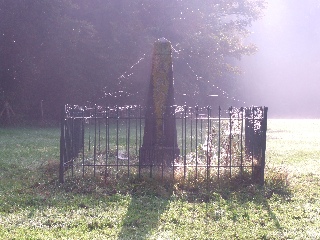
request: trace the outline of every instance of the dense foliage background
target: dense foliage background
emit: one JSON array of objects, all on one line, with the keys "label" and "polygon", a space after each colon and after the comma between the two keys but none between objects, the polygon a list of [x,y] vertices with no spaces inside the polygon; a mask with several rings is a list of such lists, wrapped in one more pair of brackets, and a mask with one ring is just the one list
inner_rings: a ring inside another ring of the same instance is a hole
[{"label": "dense foliage background", "polygon": [[[190,0],[156,0],[152,1],[112,0],[31,0],[0,0],[0,109],[7,100],[15,112],[25,117],[36,119],[41,117],[41,102],[43,107],[45,119],[58,119],[61,107],[64,103],[79,104],[97,103],[102,104],[143,104],[148,86],[152,45],[157,39],[164,37],[171,41],[173,46],[175,85],[177,102],[183,102],[204,104],[207,100],[202,97],[211,94],[222,94],[225,89],[232,97],[237,85],[233,76],[241,71],[236,67],[237,59],[256,52],[256,47],[246,41],[251,23],[261,17],[265,4],[264,0],[204,0],[200,1]],[[219,105],[228,98],[219,98]]]}]

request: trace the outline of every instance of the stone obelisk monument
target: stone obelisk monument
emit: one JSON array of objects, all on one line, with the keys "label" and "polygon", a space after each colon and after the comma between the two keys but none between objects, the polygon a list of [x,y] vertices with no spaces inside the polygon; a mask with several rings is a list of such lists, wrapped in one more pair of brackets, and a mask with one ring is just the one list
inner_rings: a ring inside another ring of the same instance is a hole
[{"label": "stone obelisk monument", "polygon": [[177,136],[174,112],[175,111],[174,102],[173,74],[172,63],[172,58],[171,43],[163,38],[154,43],[154,47],[152,61],[152,69],[148,95],[147,102],[147,106],[145,120],[145,124],[143,140],[143,144],[140,150],[140,166],[149,166],[153,165],[164,166],[172,166],[175,157],[179,155],[180,151],[177,144]]}]

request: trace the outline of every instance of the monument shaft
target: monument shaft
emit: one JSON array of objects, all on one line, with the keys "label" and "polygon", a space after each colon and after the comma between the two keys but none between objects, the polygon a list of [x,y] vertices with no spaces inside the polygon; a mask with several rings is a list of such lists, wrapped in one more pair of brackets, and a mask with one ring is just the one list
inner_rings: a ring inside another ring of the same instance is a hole
[{"label": "monument shaft", "polygon": [[175,117],[174,96],[173,79],[172,58],[171,43],[166,40],[162,39],[154,43],[154,48],[152,62],[152,69],[147,102],[147,107],[146,111],[143,144],[140,150],[140,164],[145,165],[158,165],[163,164],[171,166],[176,156],[179,155],[179,150],[177,144],[177,139]]}]

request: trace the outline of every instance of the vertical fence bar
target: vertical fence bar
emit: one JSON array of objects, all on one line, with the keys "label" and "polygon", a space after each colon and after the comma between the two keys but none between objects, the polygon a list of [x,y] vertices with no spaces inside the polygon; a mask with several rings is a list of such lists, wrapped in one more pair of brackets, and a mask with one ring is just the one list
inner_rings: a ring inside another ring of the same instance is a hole
[{"label": "vertical fence bar", "polygon": [[127,150],[128,166],[127,164],[128,174],[128,179],[130,175],[130,130],[131,120],[130,122],[131,118],[131,111],[130,113],[131,108],[129,105],[128,112],[128,137]]},{"label": "vertical fence bar", "polygon": [[184,156],[184,146],[183,148],[184,145],[183,141],[184,137],[184,133],[183,128],[184,130],[184,125],[183,114],[181,117],[181,147],[182,151],[181,152],[181,156]]},{"label": "vertical fence bar", "polygon": [[194,110],[190,109],[190,152],[192,152],[193,144],[193,111]]},{"label": "vertical fence bar", "polygon": [[206,169],[207,181],[209,181],[209,166],[210,162],[209,145],[211,144],[210,133],[211,129],[210,128],[210,108],[208,105],[207,110],[207,129],[208,127],[207,135],[207,139],[206,144],[207,142],[206,151]]},{"label": "vertical fence bar", "polygon": [[[158,167],[159,161],[159,156],[161,160],[160,166],[161,170],[161,180],[163,180],[164,161],[164,154],[165,156],[164,151],[165,153],[164,149],[160,150],[159,148],[158,152],[159,151],[157,155],[156,153],[157,158],[156,163],[157,166],[156,169],[159,170],[159,165]],[[163,106],[162,115],[162,135],[163,135],[165,131],[164,132],[165,125],[164,120],[165,122],[165,117],[167,117],[165,113],[166,113],[168,106]]]},{"label": "vertical fence bar", "polygon": [[200,116],[200,140],[202,144],[203,142],[203,120]]},{"label": "vertical fence bar", "polygon": [[[172,157],[173,158],[172,165],[172,172],[173,182],[175,179],[175,146],[176,148],[175,144],[175,141],[177,137],[177,131],[175,131],[173,135],[173,142],[172,140],[173,145],[172,148],[173,146]],[[174,110],[173,108],[173,114],[174,122],[176,122],[176,106],[173,106]],[[179,156],[178,157],[179,159]]]},{"label": "vertical fence bar", "polygon": [[64,183],[65,182],[64,173],[64,164],[65,154],[64,156],[65,148],[65,107],[66,109],[65,105],[64,107],[61,114],[61,118],[60,140],[60,156],[59,173],[59,181],[60,183]]},{"label": "vertical fence bar", "polygon": [[[142,113],[141,115],[142,108],[143,107],[139,106],[139,122],[140,120],[139,125],[139,149],[141,148],[142,136]],[[140,179],[141,175],[141,151],[139,151],[138,162],[139,162],[138,167],[138,173],[139,171],[138,176]]]},{"label": "vertical fence bar", "polygon": [[[74,138],[75,138],[74,131],[75,133],[74,124],[75,119],[74,112],[74,107],[73,105],[71,111],[71,115],[70,122],[71,120],[71,125],[70,130],[71,128],[71,135],[70,133],[71,139],[70,138],[71,142],[71,157],[72,161],[71,168],[71,174],[73,178],[74,175],[74,166],[73,162],[75,157],[75,150],[76,152]],[[68,165],[70,165],[70,161],[68,161]]]},{"label": "vertical fence bar", "polygon": [[98,152],[102,151],[101,150],[101,131],[100,116],[98,119]]},{"label": "vertical fence bar", "polygon": [[88,124],[88,150],[90,153],[91,149],[91,118],[92,118],[91,114],[91,110],[89,107],[89,111]]},{"label": "vertical fence bar", "polygon": [[71,148],[70,143],[71,145],[70,134],[69,123],[67,113],[66,116],[64,123],[64,140],[65,144],[64,149],[65,149],[64,154],[64,165],[65,169],[68,169],[69,160],[71,159]]},{"label": "vertical fence bar", "polygon": [[252,178],[254,178],[254,162],[255,146],[255,138],[254,140],[255,136],[255,107],[252,107],[251,109],[252,119],[252,123],[250,127],[251,132],[250,145],[251,149],[252,149],[251,157],[252,173]]},{"label": "vertical fence bar", "polygon": [[210,173],[210,169],[209,171],[210,165],[210,160],[209,145],[212,143],[210,137],[211,132],[210,125],[210,108],[208,105],[207,110],[207,139],[206,144],[207,142],[206,151],[206,187],[207,197],[209,197],[209,189]]},{"label": "vertical fence bar", "polygon": [[232,176],[232,112],[233,108],[231,106],[229,109],[229,163],[230,175],[230,179]]},{"label": "vertical fence bar", "polygon": [[119,164],[119,108],[117,105],[116,110],[116,175],[118,178]]},{"label": "vertical fence bar", "polygon": [[221,161],[220,156],[221,158],[221,108],[219,105],[218,114],[218,181],[220,186],[220,166],[221,162],[219,161]]},{"label": "vertical fence bar", "polygon": [[136,152],[136,156],[138,156],[138,117],[136,109],[135,110],[135,138]]},{"label": "vertical fence bar", "polygon": [[243,130],[244,124],[243,126],[244,116],[244,109],[242,106],[240,109],[241,118],[241,122],[240,137],[240,166],[241,164],[240,171],[240,175],[242,178],[243,174],[243,164],[244,166],[243,161]]},{"label": "vertical fence bar", "polygon": [[106,137],[105,135],[106,140],[104,141],[106,141],[105,158],[106,169],[107,171],[108,161],[109,145],[109,109],[107,106],[106,109],[105,123],[106,133]]},{"label": "vertical fence bar", "polygon": [[85,142],[85,112],[83,108],[82,111],[82,175],[84,178],[85,166],[85,150],[84,146]]},{"label": "vertical fence bar", "polygon": [[183,128],[184,133],[185,134],[183,134],[185,138],[184,139],[184,148],[183,146],[184,150],[184,180],[186,177],[186,172],[187,164],[186,159],[187,151],[186,147],[187,149],[187,108],[188,110],[187,106],[184,106],[184,130]]},{"label": "vertical fence bar", "polygon": [[[123,109],[124,115],[122,116],[123,118],[125,130],[125,140],[124,153],[121,154],[125,156],[120,157],[123,158],[124,158],[127,156],[125,155],[129,153],[127,152],[128,148],[128,106],[124,108]],[[125,167],[128,167],[128,158],[127,161],[127,166]],[[123,164],[125,163],[121,164],[121,165],[125,165]],[[129,175],[128,176],[129,178]]]},{"label": "vertical fence bar", "polygon": [[196,136],[195,137],[196,157],[196,174],[195,176],[197,180],[198,177],[198,119],[199,115],[198,117],[199,111],[198,113],[199,109],[197,105],[195,109],[196,113],[195,126],[196,129],[195,130]]},{"label": "vertical fence bar", "polygon": [[94,178],[96,175],[96,161],[97,159],[96,160],[97,155],[96,157],[97,151],[97,105],[95,105],[94,112]]},{"label": "vertical fence bar", "polygon": [[153,172],[153,162],[156,150],[154,149],[152,150],[148,150],[149,154],[149,158],[150,166],[149,165],[150,169],[150,176],[148,177],[152,178]]}]

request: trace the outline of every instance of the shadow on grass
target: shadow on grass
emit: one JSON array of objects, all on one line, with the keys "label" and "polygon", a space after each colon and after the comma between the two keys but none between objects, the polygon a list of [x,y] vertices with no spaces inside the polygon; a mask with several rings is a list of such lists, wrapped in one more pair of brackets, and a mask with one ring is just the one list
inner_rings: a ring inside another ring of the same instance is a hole
[{"label": "shadow on grass", "polygon": [[[275,201],[284,203],[291,201],[292,193],[288,180],[288,174],[285,170],[273,168],[266,173],[265,184],[262,186],[250,183],[251,182],[244,182],[241,184],[236,184],[236,182],[231,182],[226,189],[221,189],[217,191],[220,195],[227,203],[232,208],[236,209],[240,205],[245,209],[252,209],[252,203],[258,208],[267,212],[269,219],[272,220],[276,229],[281,230],[282,228],[281,224],[278,219],[276,213],[274,212],[270,203]],[[263,228],[266,224],[265,219],[261,218],[259,223]]]},{"label": "shadow on grass", "polygon": [[157,231],[160,222],[160,218],[166,209],[170,199],[159,198],[155,196],[150,196],[146,195],[144,196],[133,196],[129,206],[126,214],[123,219],[122,224],[121,230],[118,236],[118,239],[148,239],[152,233],[153,230]]},{"label": "shadow on grass", "polygon": [[[206,185],[202,185],[197,187],[192,183],[176,183],[173,185],[175,199],[177,204],[184,203],[189,206],[188,211],[194,206],[194,209],[197,213],[200,205],[205,204],[205,214],[200,216],[205,218],[206,226],[211,225],[215,221],[219,222],[222,218],[226,217],[236,222],[241,223],[241,221],[251,221],[249,216],[251,211],[261,210],[267,214],[267,218],[263,217],[256,223],[264,227],[267,223],[268,219],[272,221],[275,228],[281,231],[282,227],[270,203],[273,201],[290,201],[292,194],[287,181],[286,173],[278,172],[272,175],[268,175],[264,186],[253,184],[249,181],[244,181],[240,182],[239,179],[233,179],[228,183],[221,184],[218,186],[213,184],[212,186],[217,186],[211,188]],[[158,227],[166,221],[171,221],[167,219],[161,219],[161,215],[169,208],[168,206],[170,201],[175,201],[170,198],[170,193],[165,186],[163,187],[157,182],[139,182],[139,187],[134,189],[131,202],[128,208],[127,213],[123,219],[121,231],[119,235],[119,239],[147,239],[156,232],[158,232]],[[151,195],[145,194],[147,191]],[[222,213],[227,209],[227,213]],[[208,232],[212,231],[208,228]]]},{"label": "shadow on grass", "polygon": [[[103,182],[97,187],[97,179],[87,179],[86,182],[83,178],[75,179],[64,184],[63,189],[67,192],[91,195],[100,189],[102,194],[111,195],[117,193],[130,196],[130,202],[121,221],[118,239],[147,239],[154,235],[158,230],[159,226],[168,220],[161,217],[169,207],[170,202],[175,201],[171,198],[174,191],[175,199],[181,200],[187,204],[194,204],[195,208],[198,203],[206,204],[206,214],[204,215],[209,225],[213,221],[219,221],[223,217],[223,211],[220,212],[217,206],[222,203],[221,209],[228,207],[227,217],[238,223],[247,217],[245,212],[239,212],[238,209],[248,209],[249,213],[252,209],[257,208],[262,210],[268,214],[268,218],[273,221],[275,227],[279,230],[282,228],[276,214],[273,210],[269,202],[274,201],[273,197],[275,197],[280,201],[288,201],[291,197],[291,191],[287,180],[287,176],[285,172],[272,170],[266,177],[265,185],[263,187],[253,184],[249,181],[241,181],[237,178],[229,180],[226,184],[228,179],[224,179],[222,184],[213,183],[209,185],[199,181],[195,182],[173,182],[168,181],[160,182],[154,179],[144,179],[134,178],[129,181],[124,181],[120,184],[116,186],[116,182],[112,182],[108,186]],[[52,179],[56,179],[52,169],[49,164],[43,171],[47,177],[51,176]],[[263,218],[260,223],[263,228],[266,220],[267,219]]]},{"label": "shadow on grass", "polygon": [[280,230],[282,228],[278,219],[276,216],[276,215],[272,210],[270,207],[269,203],[266,200],[264,206],[264,207],[267,211],[269,216],[273,221],[275,226],[276,226],[276,228]]},{"label": "shadow on grass", "polygon": [[[172,194],[172,187],[170,183],[160,182],[157,180],[150,178],[143,178],[133,177],[129,179],[125,178],[116,180],[114,179],[107,183],[98,178],[82,178],[81,177],[68,179],[61,187],[65,192],[85,197],[95,195],[98,197],[122,195],[127,197],[130,199],[124,216],[122,216],[120,227],[120,231],[117,235],[117,239],[148,239],[154,230],[155,232],[161,221],[161,216],[166,210]],[[85,208],[91,208],[92,203],[88,204],[84,199],[85,204],[81,203],[78,207]]]},{"label": "shadow on grass", "polygon": [[154,230],[156,231],[161,221],[161,216],[165,211],[169,203],[172,192],[172,186],[167,182],[163,182],[159,184],[159,181],[149,178],[142,178],[144,179],[135,178],[130,181],[131,189],[131,201],[128,207],[127,212],[122,221],[121,231],[118,236],[118,239],[148,239]]}]

